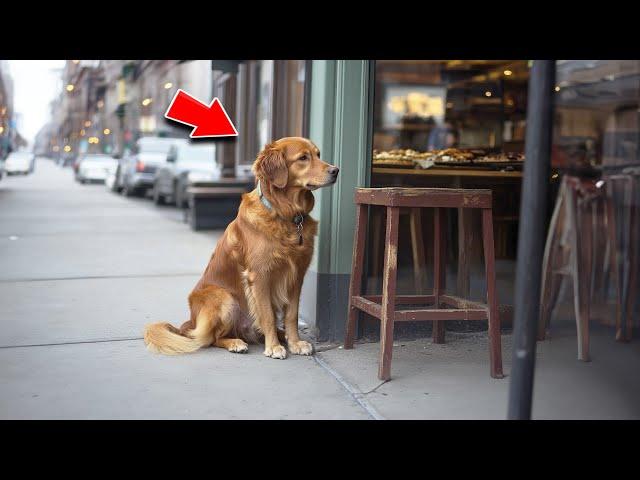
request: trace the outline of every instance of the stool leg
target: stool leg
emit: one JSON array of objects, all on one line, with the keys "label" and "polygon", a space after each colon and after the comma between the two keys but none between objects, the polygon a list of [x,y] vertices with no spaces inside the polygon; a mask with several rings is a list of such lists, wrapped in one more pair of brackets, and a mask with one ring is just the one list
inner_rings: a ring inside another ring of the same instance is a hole
[{"label": "stool leg", "polygon": [[383,228],[382,228],[385,215],[385,210],[378,207],[371,207],[372,227],[372,241],[371,256],[372,262],[371,283],[369,289],[370,293],[377,294],[380,292],[379,286],[380,284],[379,279],[381,276],[381,249],[383,238]]},{"label": "stool leg", "polygon": [[627,226],[624,230],[626,251],[624,252],[625,264],[623,268],[624,275],[623,277],[621,327],[618,340],[625,342],[631,341],[635,298],[637,289],[637,266],[636,261],[637,241],[637,227],[635,199],[635,190],[634,192],[635,181],[630,177],[626,182],[624,193],[624,201],[627,221],[625,222]]},{"label": "stool leg", "polygon": [[496,292],[495,255],[494,245],[492,209],[488,208],[482,210],[482,227],[487,289],[488,318],[489,330],[491,376],[494,378],[503,378],[500,322]]},{"label": "stool leg", "polygon": [[457,293],[460,298],[469,298],[470,292],[470,277],[471,255],[474,244],[472,222],[472,209],[458,208],[458,253],[457,286]]},{"label": "stool leg", "polygon": [[578,359],[582,361],[589,361],[589,328],[590,306],[589,289],[591,277],[591,224],[589,215],[582,211],[584,207],[575,188],[570,190],[568,197],[568,214],[570,227],[572,231],[571,240],[572,238],[571,254],[574,300],[574,305],[576,320],[578,348]]},{"label": "stool leg", "polygon": [[362,279],[366,234],[367,204],[358,204],[356,211],[356,228],[354,240],[349,296],[348,319],[346,331],[345,335],[344,348],[349,349],[353,348],[355,333],[355,326],[358,315],[358,309],[353,306],[352,301],[353,297],[361,295],[362,283]]},{"label": "stool leg", "polygon": [[378,376],[380,380],[389,380],[392,356],[396,290],[397,256],[399,211],[399,207],[387,207],[387,214],[385,244],[385,253],[383,277],[383,285],[381,311],[381,347]]},{"label": "stool leg", "polygon": [[425,261],[425,257],[423,236],[421,218],[421,208],[411,208],[410,213],[410,226],[412,246],[414,273],[414,281],[416,294],[420,295],[424,293],[424,286],[426,282]]},{"label": "stool leg", "polygon": [[560,189],[549,227],[543,258],[541,296],[537,340],[544,340],[546,336],[546,331],[550,322],[550,317],[557,299],[559,287],[558,277],[554,272],[554,262],[558,256],[558,249],[560,249],[560,239],[563,223],[560,219],[565,205],[564,195],[566,192],[564,182]]},{"label": "stool leg", "polygon": [[[434,308],[440,308],[439,296],[443,294],[446,280],[446,252],[443,239],[445,234],[444,221],[445,211],[441,208],[434,208],[434,303]],[[433,343],[440,344],[445,342],[445,326],[444,321],[433,321],[432,333]]]},{"label": "stool leg", "polygon": [[615,321],[616,329],[616,334],[620,331],[621,325],[621,308],[622,302],[620,277],[619,273],[618,248],[615,217],[611,186],[607,184],[607,190],[605,196],[606,227],[608,236],[609,270],[610,276],[613,280],[615,291],[616,313]]}]

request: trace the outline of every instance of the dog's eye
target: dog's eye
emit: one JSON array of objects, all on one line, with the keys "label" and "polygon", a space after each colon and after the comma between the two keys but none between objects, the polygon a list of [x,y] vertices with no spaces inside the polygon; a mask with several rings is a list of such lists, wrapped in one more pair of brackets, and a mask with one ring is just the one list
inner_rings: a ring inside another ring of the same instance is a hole
[{"label": "dog's eye", "polygon": [[300,161],[304,161],[308,160],[308,157],[305,155],[302,156],[297,159]]}]

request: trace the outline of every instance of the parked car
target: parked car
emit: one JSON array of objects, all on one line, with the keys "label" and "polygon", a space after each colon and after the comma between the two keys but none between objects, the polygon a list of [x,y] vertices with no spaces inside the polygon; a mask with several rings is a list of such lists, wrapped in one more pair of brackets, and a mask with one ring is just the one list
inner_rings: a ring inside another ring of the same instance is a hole
[{"label": "parked car", "polygon": [[201,181],[212,181],[220,176],[220,170],[215,161],[215,145],[209,144],[185,143],[172,145],[167,156],[167,161],[157,169],[153,189],[153,199],[155,204],[172,203],[181,208],[186,206],[186,190],[189,184]]},{"label": "parked car", "polygon": [[88,154],[80,158],[75,174],[75,179],[81,183],[97,182],[104,183],[110,174],[116,170],[118,163],[116,159],[109,155],[103,154]]},{"label": "parked car", "polygon": [[167,156],[169,149],[174,143],[181,142],[187,143],[187,139],[182,139],[162,137],[143,137],[137,141],[132,153],[122,158],[119,162],[113,187],[113,191],[122,191],[124,195],[129,196],[142,194],[153,187],[156,171],[158,167],[166,162]]},{"label": "parked car", "polygon": [[17,174],[27,174],[31,172],[34,155],[31,152],[20,151],[16,152],[11,152],[5,160],[3,169],[8,175]]}]

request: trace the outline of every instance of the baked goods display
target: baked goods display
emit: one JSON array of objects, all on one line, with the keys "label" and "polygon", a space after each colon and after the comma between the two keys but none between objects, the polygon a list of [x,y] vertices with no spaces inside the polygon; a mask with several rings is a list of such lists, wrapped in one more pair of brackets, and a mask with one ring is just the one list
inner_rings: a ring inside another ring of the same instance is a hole
[{"label": "baked goods display", "polygon": [[446,165],[450,166],[459,165],[463,165],[470,166],[475,164],[487,166],[491,164],[512,164],[524,161],[524,154],[514,152],[488,153],[484,150],[478,149],[467,149],[450,148],[442,150],[435,150],[424,152],[420,152],[409,149],[395,149],[387,151],[380,151],[374,150],[373,155],[373,166],[388,166],[410,168],[426,168],[433,165]]},{"label": "baked goods display", "polygon": [[501,163],[520,162],[524,162],[524,154],[515,152],[504,152],[497,154],[480,156],[474,159],[474,163]]},{"label": "baked goods display", "polygon": [[415,163],[411,158],[405,155],[405,150],[394,149],[394,150],[379,152],[374,149],[373,156],[373,165],[376,166],[392,167],[415,168]]}]

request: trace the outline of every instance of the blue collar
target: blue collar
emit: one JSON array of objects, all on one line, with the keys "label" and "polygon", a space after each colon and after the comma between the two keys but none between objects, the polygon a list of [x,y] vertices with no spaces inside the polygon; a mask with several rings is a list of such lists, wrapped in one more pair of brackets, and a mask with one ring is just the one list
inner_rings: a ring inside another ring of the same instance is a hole
[{"label": "blue collar", "polygon": [[260,180],[258,180],[257,185],[257,191],[260,199],[263,204],[268,210],[272,210],[273,208],[270,202],[263,194],[261,188]]}]

